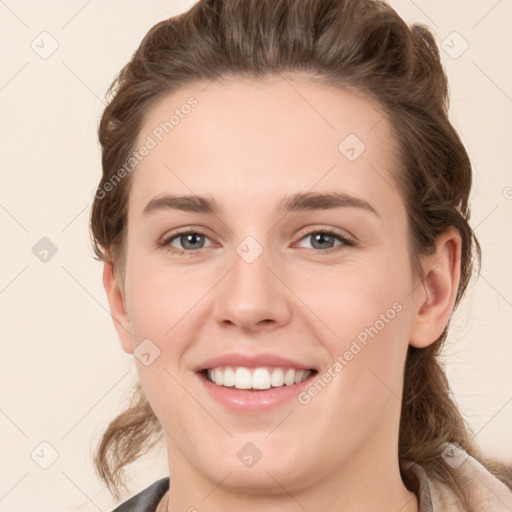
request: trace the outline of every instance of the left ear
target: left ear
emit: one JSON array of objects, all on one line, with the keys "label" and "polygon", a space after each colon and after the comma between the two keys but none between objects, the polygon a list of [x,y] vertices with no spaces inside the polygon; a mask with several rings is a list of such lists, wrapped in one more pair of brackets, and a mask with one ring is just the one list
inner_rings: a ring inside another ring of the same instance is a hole
[{"label": "left ear", "polygon": [[431,344],[439,338],[446,326],[453,310],[460,279],[461,247],[463,242],[457,229],[451,227],[437,238],[437,246],[434,254],[423,257],[422,264],[425,277],[418,289],[415,311],[410,336],[410,344],[418,348],[423,348]]}]

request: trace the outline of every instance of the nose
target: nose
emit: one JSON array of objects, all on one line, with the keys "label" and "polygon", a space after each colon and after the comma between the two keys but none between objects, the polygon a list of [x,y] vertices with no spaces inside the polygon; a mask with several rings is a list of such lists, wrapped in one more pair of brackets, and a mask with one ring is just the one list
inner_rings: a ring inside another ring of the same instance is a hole
[{"label": "nose", "polygon": [[217,293],[215,299],[214,315],[217,322],[225,327],[235,327],[246,333],[253,333],[259,331],[270,331],[285,325],[290,321],[292,308],[290,301],[292,295],[285,284],[286,279],[280,275],[278,262],[272,261],[267,251],[263,251],[253,262],[242,253],[235,252],[232,261],[231,270],[216,289]]}]

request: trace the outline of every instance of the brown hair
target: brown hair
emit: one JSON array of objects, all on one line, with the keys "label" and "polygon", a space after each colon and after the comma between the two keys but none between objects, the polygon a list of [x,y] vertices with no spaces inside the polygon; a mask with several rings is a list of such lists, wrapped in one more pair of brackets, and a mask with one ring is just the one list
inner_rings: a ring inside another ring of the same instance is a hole
[{"label": "brown hair", "polygon": [[[91,213],[91,229],[95,253],[99,259],[113,263],[122,285],[130,173],[107,193],[105,185],[127,162],[132,152],[144,117],[158,99],[188,83],[232,76],[262,77],[286,71],[310,73],[316,80],[365,94],[378,101],[385,111],[398,143],[401,168],[395,178],[407,208],[411,261],[420,277],[419,256],[435,251],[437,237],[453,225],[462,237],[461,276],[455,306],[459,304],[468,285],[476,259],[480,262],[480,246],[468,222],[470,215],[468,202],[472,179],[471,163],[460,138],[448,119],[448,85],[434,38],[426,27],[416,24],[409,27],[388,4],[375,0],[201,0],[185,13],[158,23],[150,29],[129,62],[122,69],[109,90],[110,98],[99,125],[103,172]],[[511,470],[498,462],[483,460],[471,438],[470,431],[452,397],[445,373],[437,358],[447,334],[448,324],[439,339],[425,349],[409,348],[406,361],[404,389],[399,434],[399,459],[403,477],[411,463],[421,464],[427,472],[448,484],[468,507],[461,484],[441,456],[440,448],[444,442],[456,442],[512,488]],[[155,444],[163,430],[144,394],[141,384],[137,383],[135,397],[129,408],[110,423],[99,444],[95,456],[96,472],[118,499],[125,467]]]}]

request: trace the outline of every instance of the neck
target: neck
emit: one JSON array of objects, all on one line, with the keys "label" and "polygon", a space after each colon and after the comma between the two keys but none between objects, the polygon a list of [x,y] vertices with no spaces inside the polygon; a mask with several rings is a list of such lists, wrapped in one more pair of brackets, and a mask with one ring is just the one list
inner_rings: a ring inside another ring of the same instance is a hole
[{"label": "neck", "polygon": [[171,474],[169,494],[161,501],[162,512],[195,511],[210,512],[243,510],[249,512],[258,512],[263,508],[271,512],[295,512],[301,508],[305,510],[321,510],[325,512],[418,512],[418,504],[415,494],[408,490],[401,479],[396,451],[383,449],[383,444],[369,443],[346,464],[330,473],[328,477],[318,481],[303,479],[306,484],[296,488],[289,485],[283,485],[283,478],[271,471],[261,470],[261,486],[258,492],[252,487],[233,486],[233,478],[235,471],[217,475],[219,480],[213,481],[199,474],[178,451],[173,450],[169,455],[175,469]]}]

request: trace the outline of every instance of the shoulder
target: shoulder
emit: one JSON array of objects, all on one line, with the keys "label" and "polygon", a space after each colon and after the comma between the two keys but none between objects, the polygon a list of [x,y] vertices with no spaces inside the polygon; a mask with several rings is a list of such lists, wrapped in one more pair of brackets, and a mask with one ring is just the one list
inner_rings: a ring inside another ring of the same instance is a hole
[{"label": "shoulder", "polygon": [[[457,479],[463,483],[465,493],[476,512],[510,512],[512,508],[512,490],[491,473],[477,460],[471,456],[455,443],[446,443],[443,453],[443,458],[456,471]],[[420,508],[420,512],[435,512],[447,510],[455,512],[465,512],[465,509],[449,486],[426,473],[421,466],[416,465],[414,470],[421,483],[422,488],[426,490],[428,506]]]},{"label": "shoulder", "polygon": [[154,512],[158,504],[169,488],[169,477],[165,477],[155,482],[145,489],[120,505],[114,510],[111,512]]}]

